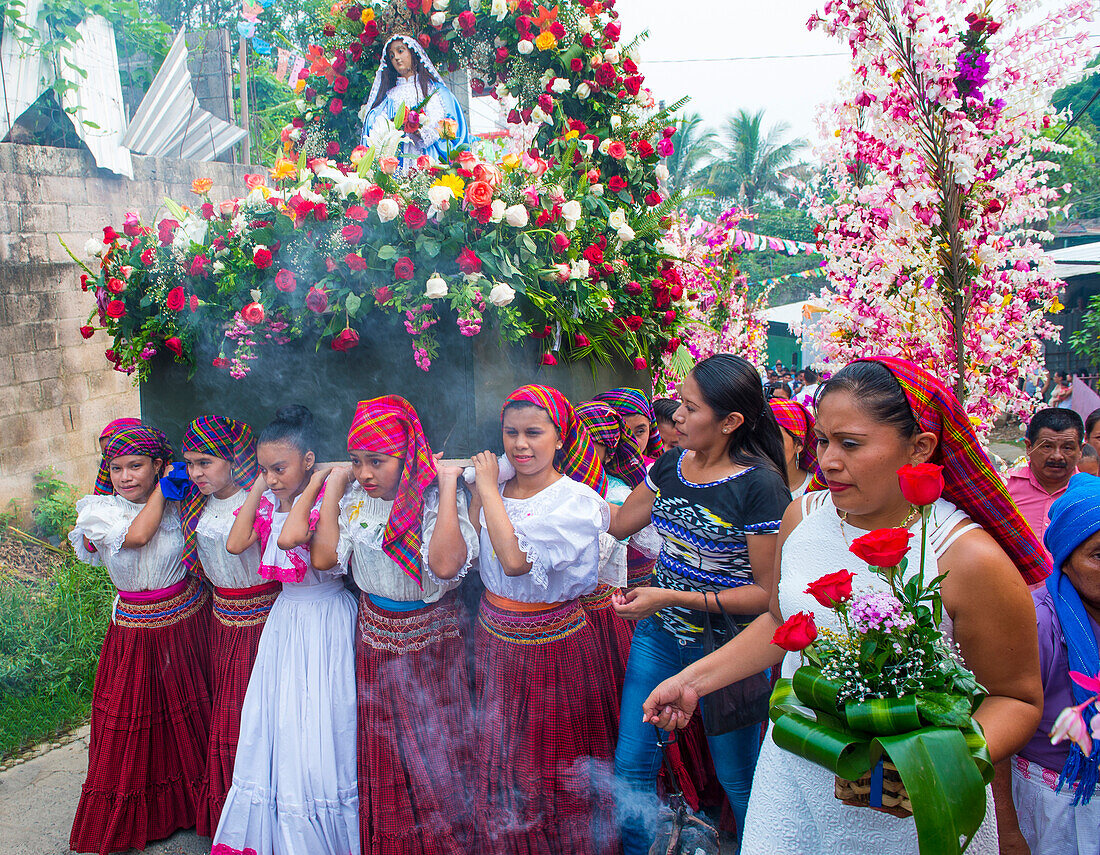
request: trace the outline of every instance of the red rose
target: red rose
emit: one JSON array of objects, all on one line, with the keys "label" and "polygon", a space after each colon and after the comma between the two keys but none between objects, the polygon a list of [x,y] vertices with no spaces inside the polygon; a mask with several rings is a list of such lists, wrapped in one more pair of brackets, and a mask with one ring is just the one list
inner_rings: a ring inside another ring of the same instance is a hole
[{"label": "red rose", "polygon": [[345,262],[351,270],[360,271],[367,269],[367,261],[357,254],[353,253],[349,253],[345,255]]},{"label": "red rose", "polygon": [[530,338],[543,339],[549,337],[553,331],[549,325],[544,325],[544,327],[533,329],[530,334]]},{"label": "red rose", "polygon": [[855,539],[850,546],[850,551],[870,565],[880,567],[893,567],[898,565],[909,550],[909,539],[914,536],[909,530],[901,528],[888,528],[876,530]]},{"label": "red rose", "polygon": [[333,98],[329,103],[328,108],[333,115],[337,115],[343,110],[343,103],[341,99],[337,98]]},{"label": "red rose", "polygon": [[118,294],[124,291],[126,286],[124,281],[116,277],[112,277],[107,280],[106,287],[108,291],[114,294]]},{"label": "red rose", "polygon": [[550,95],[543,93],[545,94],[540,95],[537,102],[541,110],[548,115],[552,114],[554,106],[554,102]]},{"label": "red rose", "polygon": [[898,471],[899,483],[903,494],[907,501],[918,507],[932,504],[942,495],[945,485],[942,473],[943,467],[939,465],[928,463],[913,465],[904,465]]},{"label": "red rose", "polygon": [[352,223],[344,226],[341,230],[341,233],[346,242],[353,245],[359,243],[363,236],[363,230],[361,226]]},{"label": "red rose", "polygon": [[174,353],[178,357],[182,357],[183,353],[183,348],[181,340],[177,337],[172,337],[166,338],[164,343],[166,347]]},{"label": "red rose", "polygon": [[[351,205],[344,214],[349,219],[359,222],[365,221],[369,214],[369,213],[365,207],[357,205]],[[381,188],[376,188],[380,191],[381,191]],[[379,200],[382,199],[380,195]]]},{"label": "red rose", "polygon": [[[375,206],[385,197],[385,191],[380,186],[375,184],[367,188],[363,195],[364,203],[369,206]],[[350,210],[348,216],[352,216],[351,215]]]},{"label": "red rose", "polygon": [[805,592],[811,594],[823,607],[834,608],[836,604],[845,602],[852,596],[852,581],[855,574],[849,571],[843,570],[827,574],[810,583]]},{"label": "red rose", "polygon": [[508,59],[509,52],[506,46],[500,46],[495,53],[495,62],[502,65]]},{"label": "red rose", "polygon": [[626,148],[624,143],[618,140],[611,142],[608,148],[608,155],[617,160],[623,159],[627,153]]},{"label": "red rose", "polygon": [[614,83],[616,76],[614,66],[610,63],[602,63],[596,70],[596,81],[600,86],[607,87]]},{"label": "red rose", "polygon": [[192,313],[196,311],[199,305],[199,301],[197,295],[190,295],[188,303],[189,309]]},{"label": "red rose", "polygon": [[652,145],[648,140],[642,139],[637,142],[635,146],[636,150],[641,157],[648,157],[654,154],[654,149]]},{"label": "red rose", "polygon": [[212,366],[216,368],[227,368],[229,364],[229,359],[222,357],[217,357],[212,360]]},{"label": "red rose", "polygon": [[258,247],[254,250],[253,259],[256,266],[261,269],[266,269],[270,267],[272,262],[272,254],[270,250],[265,247]]},{"label": "red rose", "polygon": [[346,92],[349,84],[348,78],[342,75],[337,75],[333,81],[333,90],[339,94],[342,94]]},{"label": "red rose", "polygon": [[186,301],[183,286],[178,286],[171,289],[166,296],[166,307],[173,311],[181,311],[184,307]]},{"label": "red rose", "polygon": [[334,157],[340,152],[340,145],[336,140],[331,140],[326,145],[326,154],[330,157]]},{"label": "red rose", "polygon": [[140,259],[145,266],[151,266],[153,263],[156,256],[152,247],[147,247],[141,254]]},{"label": "red rose", "polygon": [[214,219],[215,215],[213,203],[207,202],[200,205],[200,212],[204,219],[209,220],[207,221]]},{"label": "red rose", "polygon": [[586,335],[582,333],[578,333],[574,335],[574,343],[576,347],[584,347],[589,346],[590,342]]},{"label": "red rose", "polygon": [[632,331],[636,331],[640,329],[643,324],[643,320],[640,316],[632,315],[624,319],[627,327]]},{"label": "red rose", "polygon": [[206,265],[210,262],[204,255],[200,254],[193,258],[189,271],[191,276],[205,277],[206,273]]},{"label": "red rose", "polygon": [[590,264],[595,265],[602,264],[604,259],[603,251],[597,244],[590,244],[583,252],[585,259],[589,261]]},{"label": "red rose", "polygon": [[669,290],[669,296],[674,300],[678,300],[682,297],[683,293],[683,287],[677,284],[672,286]]},{"label": "red rose", "polygon": [[621,176],[612,176],[607,183],[608,188],[613,192],[620,192],[627,189],[627,183]]},{"label": "red rose", "polygon": [[634,358],[633,362],[633,366],[634,370],[639,371],[647,370],[648,366],[647,360],[643,357],[638,357]]},{"label": "red rose", "polygon": [[474,34],[476,23],[476,17],[473,12],[468,10],[460,13],[457,17],[457,23],[464,35],[469,36]]},{"label": "red rose", "polygon": [[570,60],[570,67],[571,71],[575,73],[579,73],[583,70],[584,66],[584,62],[581,58],[577,57]]},{"label": "red rose", "polygon": [[480,272],[482,268],[482,263],[479,257],[468,247],[464,247],[456,260],[457,265],[462,272],[466,274],[470,274]]},{"label": "red rose", "polygon": [[328,210],[326,205],[323,202],[318,204],[313,208],[312,212],[316,220],[322,222],[328,219]]},{"label": "red rose", "polygon": [[540,361],[542,365],[549,366],[553,366],[557,364],[557,360],[552,353],[544,353]]},{"label": "red rose", "polygon": [[681,339],[678,337],[672,337],[668,342],[665,349],[666,353],[675,353],[679,348],[681,344]]},{"label": "red rose", "polygon": [[791,652],[801,651],[815,640],[817,636],[817,630],[813,614],[800,611],[786,620],[775,632],[771,643]]},{"label": "red rose", "polygon": [[570,239],[563,233],[559,232],[554,235],[552,239],[553,248],[558,254],[565,252],[569,247],[571,243]]},{"label": "red rose", "polygon": [[477,208],[491,205],[493,195],[491,186],[486,181],[473,181],[467,187],[465,193],[465,200],[470,207]]},{"label": "red rose", "polygon": [[159,242],[163,245],[167,245],[172,242],[174,233],[180,224],[174,219],[167,218],[158,223],[158,236]]},{"label": "red rose", "polygon": [[610,42],[615,42],[620,38],[621,32],[621,28],[620,24],[614,21],[610,21],[605,25],[603,33],[605,39]]},{"label": "red rose", "polygon": [[384,304],[392,298],[393,294],[392,289],[387,286],[380,286],[374,290],[373,295],[376,302],[380,304]]},{"label": "red rose", "polygon": [[293,272],[286,269],[282,269],[276,274],[275,283],[277,289],[283,292],[288,293],[295,291],[296,287],[296,278]]},{"label": "red rose", "polygon": [[426,214],[422,209],[415,205],[410,204],[406,209],[404,215],[404,223],[410,228],[415,230],[423,227],[426,222]]},{"label": "red rose", "polygon": [[126,313],[125,303],[121,300],[112,300],[108,302],[105,310],[108,317],[117,319],[123,317]]},{"label": "red rose", "polygon": [[353,329],[349,328],[345,328],[331,341],[331,348],[335,351],[347,351],[357,346],[359,342],[359,334]]},{"label": "red rose", "polygon": [[243,320],[251,324],[258,324],[264,321],[265,313],[263,306],[257,302],[251,302],[243,307],[240,313]]},{"label": "red rose", "polygon": [[94,334],[96,328],[86,325],[79,327],[80,333],[84,339],[90,339]]},{"label": "red rose", "polygon": [[401,257],[394,263],[394,272],[395,278],[404,281],[408,281],[412,279],[415,272],[415,268],[411,259],[407,257]]},{"label": "red rose", "polygon": [[106,244],[110,244],[119,239],[119,236],[112,226],[108,226],[103,228],[103,242]]},{"label": "red rose", "polygon": [[638,282],[634,281],[629,281],[624,287],[624,291],[628,294],[637,296],[642,293],[642,287]]},{"label": "red rose", "polygon": [[651,207],[655,207],[661,204],[663,200],[661,194],[657,191],[652,191],[643,198],[646,204]]},{"label": "red rose", "polygon": [[664,326],[668,326],[675,322],[677,316],[675,310],[669,310],[664,313],[662,322]]},{"label": "red rose", "polygon": [[305,301],[307,308],[314,312],[319,314],[324,312],[327,308],[328,302],[327,292],[323,288],[311,287],[308,292]]}]

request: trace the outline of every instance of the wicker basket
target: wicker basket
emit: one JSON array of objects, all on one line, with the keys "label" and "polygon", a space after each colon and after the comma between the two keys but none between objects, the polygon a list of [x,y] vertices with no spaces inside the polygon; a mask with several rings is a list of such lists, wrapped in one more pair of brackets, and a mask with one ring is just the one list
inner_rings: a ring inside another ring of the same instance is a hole
[{"label": "wicker basket", "polygon": [[[907,793],[895,766],[887,761],[883,761],[883,775],[881,804],[882,808],[894,808],[912,816],[912,806]],[[835,776],[835,798],[858,806],[871,807],[871,789],[872,773],[869,772],[856,781],[849,781]]]}]

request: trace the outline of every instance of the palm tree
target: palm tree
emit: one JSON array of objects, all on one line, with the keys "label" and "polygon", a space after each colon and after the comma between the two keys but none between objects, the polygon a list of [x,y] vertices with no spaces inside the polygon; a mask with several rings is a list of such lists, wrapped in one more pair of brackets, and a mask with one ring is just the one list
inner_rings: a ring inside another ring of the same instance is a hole
[{"label": "palm tree", "polygon": [[701,183],[701,176],[706,171],[705,162],[712,157],[717,135],[704,127],[702,116],[697,113],[689,113],[676,121],[677,133],[673,138],[675,147],[674,152],[665,162],[670,174],[668,183],[670,194],[689,191],[698,187]]},{"label": "palm tree", "polygon": [[752,114],[743,109],[728,118],[722,130],[722,139],[708,168],[707,185],[716,195],[742,199],[746,208],[752,208],[756,201],[770,192],[781,193],[784,188],[782,170],[793,163],[798,153],[808,146],[806,141],[800,138],[787,142],[782,141],[789,131],[789,126],[778,122],[765,132],[763,126],[764,110]]}]

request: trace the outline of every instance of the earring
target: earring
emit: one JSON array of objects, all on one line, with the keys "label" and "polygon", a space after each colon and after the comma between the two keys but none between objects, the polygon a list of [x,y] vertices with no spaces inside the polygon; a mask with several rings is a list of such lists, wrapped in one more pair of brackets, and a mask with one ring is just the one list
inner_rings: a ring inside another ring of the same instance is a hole
[{"label": "earring", "polygon": [[729,429],[723,429],[723,433],[725,434],[729,434]]}]

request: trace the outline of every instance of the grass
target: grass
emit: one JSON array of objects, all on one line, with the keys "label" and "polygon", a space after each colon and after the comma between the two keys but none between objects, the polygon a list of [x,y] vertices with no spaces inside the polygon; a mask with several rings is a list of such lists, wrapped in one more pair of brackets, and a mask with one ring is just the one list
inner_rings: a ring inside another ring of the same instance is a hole
[{"label": "grass", "polygon": [[0,576],[0,760],[81,722],[89,713],[95,670],[115,591],[104,569],[87,566],[73,558],[64,558],[48,577],[29,580]]}]

